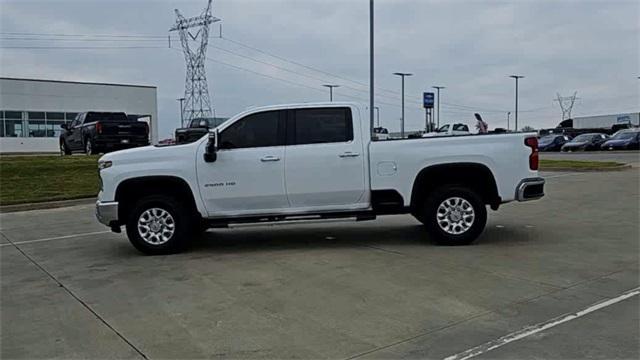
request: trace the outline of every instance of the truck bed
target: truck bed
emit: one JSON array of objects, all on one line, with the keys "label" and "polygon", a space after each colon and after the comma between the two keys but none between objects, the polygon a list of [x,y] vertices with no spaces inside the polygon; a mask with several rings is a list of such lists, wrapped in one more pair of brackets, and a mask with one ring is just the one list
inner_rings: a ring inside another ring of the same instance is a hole
[{"label": "truck bed", "polygon": [[369,144],[371,186],[371,190],[395,190],[404,198],[405,206],[409,204],[414,178],[421,170],[430,166],[445,164],[475,163],[486,166],[492,173],[495,179],[499,195],[504,202],[515,200],[516,185],[523,179],[537,176],[537,172],[529,169],[528,158],[532,150],[525,145],[525,138],[535,136],[535,133],[511,133],[509,134],[493,134],[424,138],[374,141]]}]

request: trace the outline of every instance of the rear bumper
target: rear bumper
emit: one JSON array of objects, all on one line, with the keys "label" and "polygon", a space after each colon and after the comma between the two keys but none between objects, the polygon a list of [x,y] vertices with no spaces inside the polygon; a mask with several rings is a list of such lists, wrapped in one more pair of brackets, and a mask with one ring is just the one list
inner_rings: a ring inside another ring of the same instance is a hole
[{"label": "rear bumper", "polygon": [[515,198],[519,201],[526,201],[535,200],[544,197],[544,189],[545,179],[537,177],[539,178],[531,178],[523,179],[518,185],[516,189],[516,194]]},{"label": "rear bumper", "polygon": [[135,136],[108,136],[96,137],[94,140],[94,146],[101,148],[127,148],[134,147],[145,146],[149,145],[149,139],[145,136]]},{"label": "rear bumper", "polygon": [[96,216],[99,222],[105,225],[109,226],[113,226],[118,220],[118,202],[108,202],[96,201]]}]

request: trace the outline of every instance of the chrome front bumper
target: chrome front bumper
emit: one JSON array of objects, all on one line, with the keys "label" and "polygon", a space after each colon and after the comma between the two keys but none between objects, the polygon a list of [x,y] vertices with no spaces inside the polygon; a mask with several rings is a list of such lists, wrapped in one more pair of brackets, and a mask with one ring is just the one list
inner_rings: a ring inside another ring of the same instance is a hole
[{"label": "chrome front bumper", "polygon": [[522,180],[519,184],[516,189],[516,200],[520,201],[524,201],[535,200],[544,197],[544,188],[545,180],[542,178],[528,178]]},{"label": "chrome front bumper", "polygon": [[99,222],[103,224],[108,226],[112,226],[112,223],[118,221],[118,202],[108,202],[96,201],[96,216]]}]

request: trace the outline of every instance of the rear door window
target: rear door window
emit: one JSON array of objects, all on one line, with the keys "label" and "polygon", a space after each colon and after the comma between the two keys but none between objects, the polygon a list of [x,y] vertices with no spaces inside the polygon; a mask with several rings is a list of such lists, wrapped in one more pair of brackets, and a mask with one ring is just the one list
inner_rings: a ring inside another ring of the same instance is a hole
[{"label": "rear door window", "polygon": [[86,114],[85,123],[97,121],[129,121],[129,119],[125,113],[119,112],[90,112]]},{"label": "rear door window", "polygon": [[329,143],[347,142],[353,140],[353,125],[351,112],[351,108],[343,108],[331,107],[329,108],[315,108],[294,110],[290,119],[287,132],[288,144],[297,145],[306,144]]}]

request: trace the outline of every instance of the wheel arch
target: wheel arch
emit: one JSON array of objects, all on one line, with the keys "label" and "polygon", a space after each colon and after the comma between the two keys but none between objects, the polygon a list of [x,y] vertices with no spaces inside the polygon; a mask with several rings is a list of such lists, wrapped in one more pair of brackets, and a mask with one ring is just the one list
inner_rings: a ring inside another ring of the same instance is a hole
[{"label": "wheel arch", "polygon": [[495,178],[490,169],[485,164],[470,162],[465,163],[450,163],[431,165],[420,170],[417,175],[412,186],[410,207],[413,213],[430,192],[443,185],[459,185],[467,187],[477,192],[481,197],[484,203],[490,205],[494,209],[498,207],[501,202]]},{"label": "wheel arch", "polygon": [[144,176],[125,179],[118,184],[115,191],[115,199],[118,203],[118,218],[121,223],[125,222],[137,199],[148,195],[159,194],[173,196],[181,200],[186,202],[187,207],[196,215],[201,217],[193,192],[187,181],[180,177],[168,175],[160,175],[158,176]]}]

